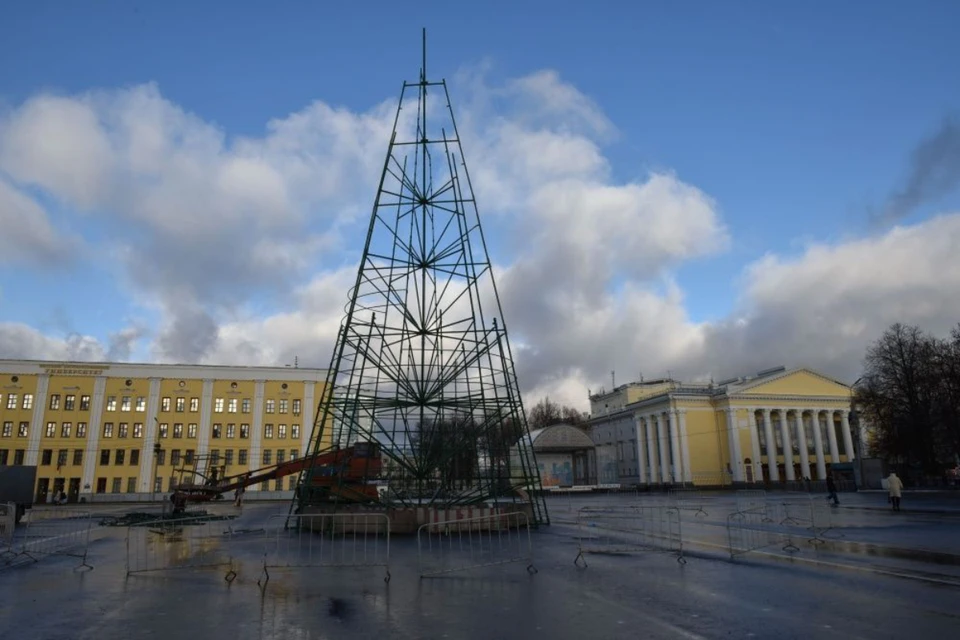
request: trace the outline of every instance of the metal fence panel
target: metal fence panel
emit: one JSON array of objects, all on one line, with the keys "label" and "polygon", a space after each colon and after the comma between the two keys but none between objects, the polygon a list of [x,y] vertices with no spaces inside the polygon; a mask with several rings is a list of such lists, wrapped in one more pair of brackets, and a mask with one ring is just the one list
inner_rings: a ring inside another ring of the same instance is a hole
[{"label": "metal fence panel", "polygon": [[679,510],[685,510],[694,511],[695,517],[707,517],[708,515],[704,508],[704,500],[701,491],[697,489],[682,488],[680,489],[673,489],[668,491],[668,500],[673,507]]},{"label": "metal fence panel", "polygon": [[0,552],[8,548],[12,545],[16,520],[16,503],[0,503]]},{"label": "metal fence panel", "polygon": [[126,575],[142,573],[190,570],[213,568],[226,568],[224,579],[231,583],[236,576],[228,543],[232,537],[231,530],[222,522],[202,517],[182,518],[170,521],[161,519],[128,526],[126,538]]},{"label": "metal fence panel", "polygon": [[683,542],[679,509],[672,506],[630,506],[626,507],[584,507],[578,511],[578,553],[574,563],[582,567],[587,567],[585,553],[609,553],[662,552],[676,554],[678,563],[686,563],[683,553]]},{"label": "metal fence panel", "polygon": [[4,534],[8,542],[0,547],[0,569],[43,560],[45,558],[56,556],[66,556],[79,559],[79,564],[75,565],[74,570],[89,570],[94,568],[87,563],[87,556],[92,518],[90,512],[66,507],[57,507],[50,509],[32,509],[22,518],[19,529],[14,529],[14,519],[4,518],[9,520],[9,533]]},{"label": "metal fence panel", "polygon": [[765,511],[767,500],[767,492],[763,490],[750,489],[752,490],[736,490],[736,507],[738,512],[749,512]]},{"label": "metal fence panel", "polygon": [[265,528],[265,542],[262,572],[258,584],[264,589],[269,581],[271,568],[339,567],[383,567],[385,571],[384,582],[390,582],[389,560],[390,554],[390,519],[385,513],[337,513],[325,514],[276,515],[270,517]]},{"label": "metal fence panel", "polygon": [[726,525],[729,551],[731,559],[747,553],[769,547],[780,546],[783,551],[795,552],[800,550],[793,542],[793,537],[789,529],[782,524],[786,516],[786,512],[780,504],[768,504],[761,508],[734,512],[728,515]]},{"label": "metal fence panel", "polygon": [[532,540],[528,514],[521,512],[507,512],[467,518],[445,520],[421,525],[417,532],[419,570],[421,579],[469,569],[515,563],[525,563],[527,571],[532,574],[537,572],[533,559]]}]

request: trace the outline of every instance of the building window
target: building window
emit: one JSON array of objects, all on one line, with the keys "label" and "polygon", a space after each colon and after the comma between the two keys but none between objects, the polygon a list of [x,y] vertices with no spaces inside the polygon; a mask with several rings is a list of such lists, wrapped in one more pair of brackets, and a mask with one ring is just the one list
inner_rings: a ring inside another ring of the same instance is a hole
[{"label": "building window", "polygon": [[110,464],[110,450],[102,450],[100,453],[100,466],[106,466]]},{"label": "building window", "polygon": [[171,464],[175,467],[179,465],[181,460],[181,453],[179,449],[172,449],[171,452]]},{"label": "building window", "polygon": [[210,463],[215,466],[219,465],[219,461],[220,453],[218,449],[213,449],[210,453]]},{"label": "building window", "polygon": [[76,437],[81,438],[85,438],[87,429],[87,423],[83,422],[77,422]]},{"label": "building window", "polygon": [[183,437],[183,423],[175,423],[173,426],[173,438],[179,439]]},{"label": "building window", "polygon": [[194,456],[194,450],[188,448],[185,452],[184,460],[184,464],[188,465],[193,464]]},{"label": "building window", "polygon": [[2,437],[12,437],[13,427],[13,421],[7,421],[3,423],[2,432]]},{"label": "building window", "polygon": [[282,490],[282,478],[276,478],[274,482],[274,488],[277,492]]},{"label": "building window", "polygon": [[247,398],[242,399],[241,410],[242,413],[250,413],[251,409],[251,399]]},{"label": "building window", "polygon": [[59,394],[51,394],[50,399],[49,410],[60,410],[60,402],[61,398]]},{"label": "building window", "polygon": [[79,407],[81,411],[89,411],[90,407],[90,403],[91,397],[88,395],[81,395],[80,402],[80,407]]},{"label": "building window", "polygon": [[212,437],[217,439],[221,438],[221,434],[222,426],[221,424],[212,424]]},{"label": "building window", "polygon": [[288,490],[294,490],[296,487],[296,480],[297,480],[296,476],[292,475],[288,478]]},{"label": "building window", "polygon": [[187,438],[197,438],[197,423],[189,423],[188,426],[188,431]]},{"label": "building window", "polygon": [[185,411],[186,405],[186,398],[182,397],[177,397],[175,400],[175,408],[176,412],[180,412],[181,413]]},{"label": "building window", "polygon": [[16,466],[24,464],[25,450],[21,449],[17,449],[14,453],[14,465]]},{"label": "building window", "polygon": [[235,437],[235,428],[236,424],[231,423],[227,425],[226,432],[226,437],[231,439]]},{"label": "building window", "polygon": [[136,412],[146,412],[146,398],[142,396],[138,396],[136,400]]},{"label": "building window", "polygon": [[190,400],[190,412],[199,412],[199,398],[193,396]]},{"label": "building window", "polygon": [[68,451],[66,449],[58,450],[58,458],[57,467],[58,471],[63,466],[67,465],[67,455]]},{"label": "building window", "polygon": [[157,466],[162,466],[165,464],[166,454],[166,450],[161,449],[156,454],[156,461]]},{"label": "building window", "polygon": [[99,495],[106,492],[106,478],[98,478],[97,481],[96,491]]},{"label": "building window", "polygon": [[73,460],[72,464],[76,466],[82,465],[83,457],[83,453],[84,453],[82,449],[75,449],[73,452]]},{"label": "building window", "polygon": [[61,438],[69,438],[71,435],[72,427],[72,423],[68,422],[64,422],[61,426]]},{"label": "building window", "polygon": [[161,400],[161,412],[169,412],[171,408],[171,397],[162,397]]},{"label": "building window", "polygon": [[133,466],[139,464],[140,450],[138,449],[131,449],[130,454],[130,465]]},{"label": "building window", "polygon": [[290,459],[293,460],[297,458],[298,454],[298,449],[291,449],[290,454]]},{"label": "building window", "polygon": [[240,424],[240,438],[245,439],[249,438],[249,424]]},{"label": "building window", "polygon": [[118,449],[115,453],[115,465],[123,465],[125,458],[125,449]]},{"label": "building window", "polygon": [[17,408],[17,401],[18,395],[15,393],[10,393],[7,397],[7,409],[13,410]]},{"label": "building window", "polygon": [[71,394],[72,395],[66,395],[64,399],[64,410],[69,411],[73,411],[75,408],[75,404],[76,396]]},{"label": "building window", "polygon": [[134,423],[133,428],[133,438],[142,438],[143,434],[143,423]]},{"label": "building window", "polygon": [[159,423],[159,438],[168,438],[168,423]]},{"label": "building window", "polygon": [[301,399],[294,399],[292,403],[293,415],[300,415],[301,411]]},{"label": "building window", "polygon": [[224,408],[224,398],[216,398],[214,402],[214,412],[218,413],[222,413]]},{"label": "building window", "polygon": [[32,409],[33,405],[33,394],[24,394],[22,404],[22,408],[26,410]]},{"label": "building window", "polygon": [[298,424],[295,424],[291,425],[291,437],[295,439],[299,439],[300,437],[300,425]]},{"label": "building window", "polygon": [[121,488],[122,478],[114,478],[112,481],[111,493],[121,493]]},{"label": "building window", "polygon": [[18,437],[28,437],[29,431],[29,422],[21,421],[18,426]]},{"label": "building window", "polygon": [[50,466],[52,459],[52,449],[43,449],[41,457],[41,465],[46,466]]},{"label": "building window", "polygon": [[288,400],[284,399],[280,399],[279,402],[279,410],[278,412],[282,414],[286,414],[288,411]]},{"label": "building window", "polygon": [[117,401],[115,396],[108,396],[106,406],[106,411],[115,411],[117,407]]},{"label": "building window", "polygon": [[265,424],[264,427],[264,433],[263,437],[269,439],[273,439],[274,427],[272,424]]},{"label": "building window", "polygon": [[238,465],[247,465],[247,454],[248,454],[247,450],[243,449],[244,450],[239,450],[238,455]]},{"label": "building window", "polygon": [[281,449],[277,451],[276,462],[278,464],[282,464],[285,460],[285,450]]},{"label": "building window", "polygon": [[230,398],[228,402],[228,413],[237,413],[237,407],[238,403],[237,398]]},{"label": "building window", "polygon": [[278,432],[277,437],[281,439],[287,438],[286,437],[287,427],[285,424],[281,424],[279,425],[278,426]]},{"label": "building window", "polygon": [[264,450],[262,453],[262,463],[265,467],[272,464],[272,450]]},{"label": "building window", "polygon": [[48,422],[46,426],[45,437],[51,438],[55,436],[56,428],[56,422]]},{"label": "building window", "polygon": [[127,482],[127,493],[136,493],[136,477],[128,477]]},{"label": "building window", "polygon": [[233,453],[234,453],[232,449],[225,450],[225,455],[224,462],[227,467],[233,464]]},{"label": "building window", "polygon": [[118,438],[127,438],[129,431],[128,427],[128,423],[119,423],[118,430]]},{"label": "building window", "polygon": [[113,427],[114,427],[113,423],[104,423],[103,428],[103,438],[111,438],[113,435]]},{"label": "building window", "polygon": [[269,400],[266,400],[266,407],[265,409],[266,413],[271,414],[275,412],[275,400],[271,399],[267,399]]},{"label": "building window", "polygon": [[127,396],[123,396],[121,399],[121,411],[126,412],[130,412],[132,408],[132,402],[131,397]]},{"label": "building window", "polygon": [[162,477],[155,477],[154,482],[154,491],[157,492],[162,492]]}]

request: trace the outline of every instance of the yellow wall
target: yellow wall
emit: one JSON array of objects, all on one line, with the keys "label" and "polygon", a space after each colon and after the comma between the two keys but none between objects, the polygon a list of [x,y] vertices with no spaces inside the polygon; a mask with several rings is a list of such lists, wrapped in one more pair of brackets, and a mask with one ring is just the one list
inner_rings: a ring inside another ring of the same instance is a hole
[{"label": "yellow wall", "polygon": [[743,391],[743,395],[779,395],[802,396],[835,396],[843,398],[850,398],[851,390],[847,387],[839,384],[810,372],[801,370],[781,378],[764,383]]},{"label": "yellow wall", "polygon": [[710,408],[688,409],[685,414],[691,470],[692,474],[711,474],[717,472],[720,462],[720,456],[726,457],[727,444],[724,438],[718,439],[718,429],[717,421],[719,414]]},{"label": "yellow wall", "polygon": [[[13,464],[17,450],[22,451],[25,458],[29,440],[29,426],[27,435],[23,436],[19,435],[19,428],[22,421],[31,424],[34,412],[33,408],[23,409],[24,395],[30,394],[32,398],[31,407],[36,406],[37,398],[37,376],[31,375],[18,375],[15,382],[12,375],[0,374],[0,451],[6,450],[7,464]],[[9,394],[16,394],[16,404],[14,409],[7,409]],[[11,431],[9,436],[2,435],[5,423],[10,423],[9,427]]]}]

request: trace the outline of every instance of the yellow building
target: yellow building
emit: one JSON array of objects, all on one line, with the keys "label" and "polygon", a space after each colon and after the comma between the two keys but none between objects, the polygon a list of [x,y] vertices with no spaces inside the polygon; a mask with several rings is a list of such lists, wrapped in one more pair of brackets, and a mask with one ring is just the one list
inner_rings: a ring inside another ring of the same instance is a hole
[{"label": "yellow building", "polygon": [[610,392],[591,395],[590,434],[596,446],[596,474],[598,483],[708,486],[825,479],[830,470],[852,478],[852,461],[855,455],[849,419],[851,388],[843,383],[808,369],[787,370],[781,367],[713,384],[692,384],[667,379],[625,384]]},{"label": "yellow building", "polygon": [[[323,396],[326,370],[298,368],[57,362],[0,360],[0,465],[37,465],[36,502],[44,502],[62,490],[69,500],[105,500],[162,499],[174,481],[174,469],[191,464],[199,455],[226,465],[228,476],[302,456],[308,449],[317,403]],[[297,478],[293,476],[249,490],[290,492]]]}]

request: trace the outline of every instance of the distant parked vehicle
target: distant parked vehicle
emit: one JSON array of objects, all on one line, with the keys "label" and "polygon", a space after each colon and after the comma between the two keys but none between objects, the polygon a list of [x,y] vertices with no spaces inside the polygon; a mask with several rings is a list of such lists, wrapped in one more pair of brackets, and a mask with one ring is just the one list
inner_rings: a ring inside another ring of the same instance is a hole
[{"label": "distant parked vehicle", "polygon": [[19,523],[26,511],[33,506],[33,493],[36,482],[37,467],[20,465],[8,466],[0,466],[0,503],[14,503],[16,507],[15,523]]}]

